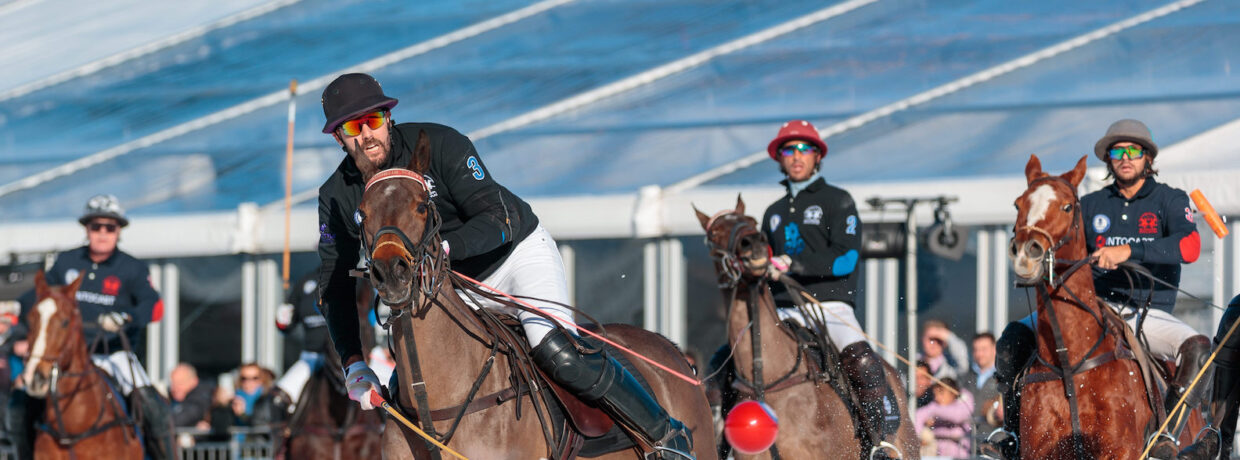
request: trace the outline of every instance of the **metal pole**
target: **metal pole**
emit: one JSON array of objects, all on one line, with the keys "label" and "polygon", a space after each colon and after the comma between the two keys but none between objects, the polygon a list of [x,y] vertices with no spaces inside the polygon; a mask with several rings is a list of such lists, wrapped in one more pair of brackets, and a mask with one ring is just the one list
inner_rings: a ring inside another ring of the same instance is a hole
[{"label": "metal pole", "polygon": [[252,255],[246,255],[242,267],[242,312],[241,316],[242,362],[246,363],[255,361],[257,356],[256,336],[257,282],[257,274],[256,265]]},{"label": "metal pole", "polygon": [[881,308],[879,304],[879,260],[875,259],[867,259],[865,262],[865,331],[871,337],[879,337],[879,312]]},{"label": "metal pole", "polygon": [[[907,202],[906,233],[905,301],[906,309],[906,333],[908,346],[907,357],[910,363],[916,363],[917,333],[917,275],[916,271],[917,255],[917,241],[915,207],[916,201],[911,200]],[[908,375],[908,410],[910,415],[916,413],[916,368],[912,367]]]},{"label": "metal pole", "polygon": [[168,262],[163,265],[162,273],[163,281],[161,295],[164,305],[164,316],[162,320],[163,346],[162,358],[164,364],[162,378],[170,378],[170,372],[179,362],[180,313],[179,294],[179,267],[176,263]]},{"label": "metal pole", "polygon": [[659,326],[659,307],[658,302],[659,298],[658,281],[658,249],[656,241],[652,240],[643,245],[643,327],[648,330],[661,333]]},{"label": "metal pole", "polygon": [[1000,333],[1009,321],[1009,294],[1011,289],[1008,276],[1010,267],[1006,259],[1006,250],[1009,238],[1006,230],[1001,228],[994,231],[992,257],[994,261],[993,269],[994,279],[993,285],[995,290],[993,314],[992,319],[995,331]]},{"label": "metal pole", "polygon": [[985,229],[980,229],[975,232],[977,237],[976,272],[976,324],[974,333],[984,331],[988,331],[998,334],[993,329],[991,322],[991,312],[990,297],[992,290],[990,283],[990,266],[991,258],[989,231]]},{"label": "metal pole", "polygon": [[896,362],[895,348],[898,344],[898,302],[899,278],[898,261],[894,259],[887,259],[882,262],[883,270],[883,316],[881,320],[881,325],[884,343],[888,344],[892,347],[892,351],[883,351],[885,359],[894,366]]}]

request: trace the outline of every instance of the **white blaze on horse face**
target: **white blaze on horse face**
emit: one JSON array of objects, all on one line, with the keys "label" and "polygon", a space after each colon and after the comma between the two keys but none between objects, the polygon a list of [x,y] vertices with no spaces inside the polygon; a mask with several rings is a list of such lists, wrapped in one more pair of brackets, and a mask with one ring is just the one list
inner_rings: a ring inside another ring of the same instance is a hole
[{"label": "white blaze on horse face", "polygon": [[37,306],[40,318],[40,323],[37,330],[37,338],[31,349],[28,363],[24,373],[24,380],[28,383],[32,381],[35,371],[46,351],[47,343],[47,336],[46,332],[47,324],[54,315],[57,308],[54,299],[49,297],[40,302]]},{"label": "white blaze on horse face", "polygon": [[1030,208],[1026,219],[1025,226],[1032,227],[1045,218],[1050,206],[1056,195],[1053,187],[1048,184],[1043,184],[1037,188],[1034,192],[1029,195]]}]

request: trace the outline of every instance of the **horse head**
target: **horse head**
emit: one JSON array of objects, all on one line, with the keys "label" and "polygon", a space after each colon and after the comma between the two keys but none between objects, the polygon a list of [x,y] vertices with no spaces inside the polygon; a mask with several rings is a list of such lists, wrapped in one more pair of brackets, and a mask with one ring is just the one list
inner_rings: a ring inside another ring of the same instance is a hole
[{"label": "horse head", "polygon": [[1035,282],[1052,273],[1056,258],[1068,259],[1085,257],[1084,233],[1081,224],[1081,207],[1076,191],[1085,173],[1086,157],[1082,156],[1075,168],[1059,176],[1053,176],[1042,171],[1040,161],[1036,155],[1032,155],[1026,167],[1027,189],[1015,202],[1017,216],[1014,227],[1014,234],[1009,246],[1009,253],[1015,274],[1024,282]]},{"label": "horse head", "polygon": [[[412,159],[407,168],[394,168],[380,171],[356,148],[350,154],[367,183],[358,210],[361,227],[361,239],[364,253],[369,265],[369,279],[382,301],[393,308],[416,303],[419,291],[429,296],[434,284],[426,282],[437,275],[441,260],[447,258],[439,243],[438,231],[440,220],[429,194],[429,186],[423,176],[429,164],[429,140],[425,132],[420,132]],[[422,289],[414,289],[414,280],[423,280]]]},{"label": "horse head", "polygon": [[744,202],[739,195],[735,209],[721,211],[713,216],[706,215],[694,207],[694,211],[706,234],[705,242],[716,265],[720,287],[733,287],[743,278],[751,280],[762,277],[766,273],[770,255],[769,245],[764,234],[760,231],[756,220],[744,214],[745,208]]},{"label": "horse head", "polygon": [[82,333],[82,319],[74,297],[83,279],[79,277],[67,286],[49,286],[42,271],[36,275],[36,306],[29,311],[25,318],[29,331],[30,352],[23,375],[29,396],[43,398],[50,392],[58,374],[70,368],[69,360],[77,354],[85,358],[86,351]]}]

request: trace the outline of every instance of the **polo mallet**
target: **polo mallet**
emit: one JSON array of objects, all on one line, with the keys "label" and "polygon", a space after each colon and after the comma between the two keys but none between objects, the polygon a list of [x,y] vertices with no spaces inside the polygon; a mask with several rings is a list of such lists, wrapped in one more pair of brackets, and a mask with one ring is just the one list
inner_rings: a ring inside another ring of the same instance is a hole
[{"label": "polo mallet", "polygon": [[1214,209],[1199,189],[1194,189],[1190,195],[1191,198],[1216,236],[1221,239],[1227,236],[1229,231],[1219,215]]},{"label": "polo mallet", "polygon": [[462,460],[467,460],[469,459],[436,440],[417,427],[405,417],[395,408],[390,405],[378,392],[371,390],[370,402],[374,407],[381,408],[389,415],[431,443],[448,453]]}]

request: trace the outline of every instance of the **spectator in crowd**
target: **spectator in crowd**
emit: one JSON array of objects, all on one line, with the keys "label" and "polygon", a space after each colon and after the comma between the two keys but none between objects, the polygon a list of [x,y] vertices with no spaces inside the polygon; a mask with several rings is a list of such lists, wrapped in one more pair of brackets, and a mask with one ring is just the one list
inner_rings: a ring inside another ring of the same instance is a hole
[{"label": "spectator in crowd", "polygon": [[254,413],[255,403],[274,386],[274,374],[269,370],[263,368],[256,363],[251,362],[242,365],[239,369],[238,376],[238,382],[233,399],[230,404],[236,425],[249,426]]},{"label": "spectator in crowd", "polygon": [[[13,372],[15,366],[20,373],[20,360],[16,360],[16,367],[9,357],[14,355],[14,346],[16,342],[12,337],[12,332],[18,321],[15,314],[3,311],[0,315],[0,395],[7,400],[17,373]],[[2,420],[6,408],[4,404],[0,404],[0,420]]]},{"label": "spectator in crowd", "polygon": [[212,388],[201,383],[195,367],[187,363],[180,363],[172,371],[170,375],[169,392],[172,408],[173,418],[177,427],[197,427],[200,422],[205,422],[211,405]]},{"label": "spectator in crowd", "polygon": [[395,362],[386,346],[380,345],[376,345],[370,350],[369,357],[369,364],[381,381],[388,381],[394,371],[395,366]]},{"label": "spectator in crowd", "polygon": [[917,396],[916,403],[917,407],[923,407],[928,404],[933,400],[933,395],[931,389],[933,381],[931,374],[929,365],[925,362],[920,360],[916,363],[915,392]]},{"label": "spectator in crowd", "polygon": [[933,401],[917,410],[915,425],[919,432],[926,429],[932,432],[937,448],[935,454],[942,457],[967,459],[971,457],[972,407],[963,396],[955,379],[948,377],[933,385]]},{"label": "spectator in crowd", "polygon": [[233,401],[236,397],[233,376],[227,373],[219,376],[218,383],[212,395],[211,405],[206,424],[200,423],[198,427],[202,429],[210,429],[210,434],[206,440],[214,442],[226,442],[229,438],[229,429],[236,424],[236,417],[232,408]]},{"label": "spectator in crowd", "polygon": [[974,433],[979,439],[983,439],[1002,424],[997,417],[1001,401],[997,383],[993,377],[995,369],[996,347],[996,339],[994,335],[988,332],[982,332],[975,336],[972,343],[973,347],[973,362],[969,371],[962,377],[961,386],[974,396],[975,406],[973,415],[975,426]]},{"label": "spectator in crowd", "polygon": [[941,379],[949,377],[957,379],[968,371],[967,346],[964,341],[954,334],[942,320],[929,320],[924,323],[921,340],[922,350],[920,359],[929,365],[931,375],[936,378]]}]

